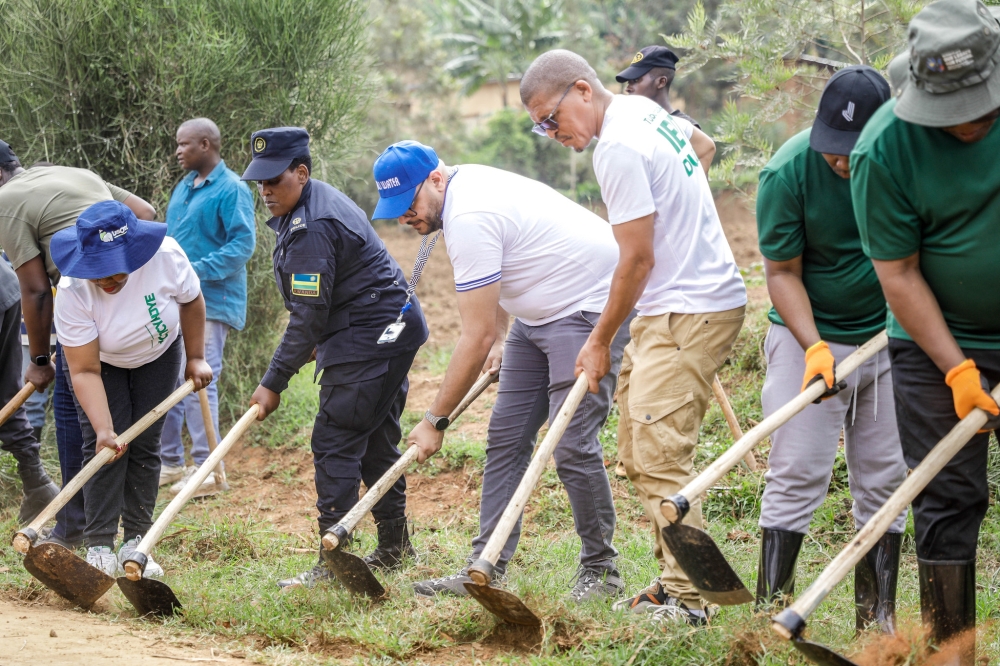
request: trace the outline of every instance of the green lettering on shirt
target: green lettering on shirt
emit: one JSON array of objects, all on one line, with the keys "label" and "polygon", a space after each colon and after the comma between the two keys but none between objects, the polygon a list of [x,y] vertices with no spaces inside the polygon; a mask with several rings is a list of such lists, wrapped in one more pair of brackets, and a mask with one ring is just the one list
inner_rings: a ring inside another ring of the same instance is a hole
[{"label": "green lettering on shirt", "polygon": [[169,332],[167,327],[160,317],[159,311],[156,305],[155,295],[151,293],[143,297],[146,303],[151,324],[157,335],[157,344],[162,344],[164,340],[168,337]]}]

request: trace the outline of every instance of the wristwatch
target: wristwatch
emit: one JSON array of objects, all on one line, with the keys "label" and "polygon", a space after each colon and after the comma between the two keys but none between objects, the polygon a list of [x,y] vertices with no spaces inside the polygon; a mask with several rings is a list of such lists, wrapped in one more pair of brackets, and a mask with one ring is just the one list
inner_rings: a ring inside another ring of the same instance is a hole
[{"label": "wristwatch", "polygon": [[424,418],[429,421],[436,430],[443,431],[450,425],[450,421],[448,417],[440,416],[436,416],[431,413],[429,409],[424,413]]},{"label": "wristwatch", "polygon": [[50,361],[49,355],[40,355],[33,358],[32,362],[37,366],[45,366],[49,365]]}]

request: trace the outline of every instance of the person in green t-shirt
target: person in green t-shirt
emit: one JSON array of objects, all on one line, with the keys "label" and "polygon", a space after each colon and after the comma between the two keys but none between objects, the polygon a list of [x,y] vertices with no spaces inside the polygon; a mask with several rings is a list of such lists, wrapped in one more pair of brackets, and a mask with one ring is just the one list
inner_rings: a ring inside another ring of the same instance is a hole
[{"label": "person in green t-shirt", "polygon": [[[761,398],[765,416],[771,415],[814,381],[824,381],[828,389],[824,401],[801,412],[773,434],[760,519],[762,537],[757,584],[757,604],[766,604],[793,592],[797,556],[814,512],[826,498],[842,429],[843,433],[856,528],[862,528],[905,478],[906,471],[895,425],[889,357],[885,348],[848,377],[835,377],[834,366],[885,327],[886,304],[870,259],[864,255],[852,206],[848,157],[864,125],[890,96],[889,85],[873,68],[853,65],[834,73],[823,92],[814,125],[786,142],[761,172],[757,202],[757,222],[769,293],[774,305],[768,316],[772,323],[765,342],[767,372]],[[856,626],[860,631],[872,623],[892,632],[901,540],[906,520],[905,510],[855,569]]]},{"label": "person in green t-shirt", "polygon": [[[1000,145],[1000,130],[994,126],[1000,112],[1000,21],[978,0],[941,0],[925,7],[909,24],[909,47],[890,69],[894,79],[904,71],[899,60],[908,58],[909,66],[897,98],[880,109],[865,128],[851,156],[853,202],[864,250],[871,257],[891,311],[887,323],[899,434],[906,462],[911,469],[965,416],[978,407],[989,414],[988,430],[1000,426],[1000,408],[987,392],[1000,381],[1000,293],[992,286],[1000,264],[995,243],[1000,234],[1000,171],[996,168]],[[962,665],[974,661],[975,590],[975,561],[979,528],[989,504],[987,477],[988,433],[980,433],[961,449],[913,502],[914,522],[923,618],[929,620],[936,643],[959,634],[972,638],[963,649]]]}]

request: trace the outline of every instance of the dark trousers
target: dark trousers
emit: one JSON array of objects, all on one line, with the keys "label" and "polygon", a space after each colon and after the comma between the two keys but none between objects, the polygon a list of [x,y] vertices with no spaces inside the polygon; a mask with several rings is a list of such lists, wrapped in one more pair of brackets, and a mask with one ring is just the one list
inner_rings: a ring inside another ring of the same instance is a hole
[{"label": "dark trousers", "polygon": [[[979,529],[988,507],[987,461],[989,433],[974,436],[913,501],[917,558],[932,561],[970,561],[975,559]],[[904,457],[909,468],[915,468],[927,454],[959,421],[954,409],[952,391],[945,383],[943,374],[926,354],[914,342],[891,339],[889,345],[892,367],[896,415]],[[963,349],[963,353],[974,361],[992,389],[1000,382],[1000,350]]]},{"label": "dark trousers", "polygon": [[[398,446],[401,436],[400,417],[405,405],[408,388],[407,374],[416,354],[414,349],[394,358],[343,364],[325,368],[321,379],[320,408],[316,418],[311,441],[314,460],[320,532],[324,533],[341,519],[358,501],[361,480],[370,488],[401,456]],[[405,477],[401,476],[372,509],[373,517],[378,521],[399,518],[405,515]]]},{"label": "dark trousers", "polygon": [[[86,517],[85,535],[88,546],[113,546],[120,520],[123,526],[124,542],[145,534],[151,526],[157,496],[160,468],[160,436],[164,421],[162,417],[131,441],[123,457],[111,464],[103,466],[84,486]],[[101,362],[101,373],[115,433],[120,435],[160,403],[175,389],[182,359],[183,339],[179,337],[162,355],[153,361],[137,368],[127,369]],[[83,410],[77,401],[77,409],[83,433],[85,460],[89,462],[96,454],[96,433]]]},{"label": "dark trousers", "polygon": [[[0,404],[7,404],[23,386],[22,369],[22,353],[20,337],[21,307],[18,301],[9,308],[0,312]],[[34,435],[23,405],[0,427],[0,448],[12,454],[19,461],[30,462],[37,459],[39,447]]]},{"label": "dark trousers", "polygon": [[[62,486],[68,484],[82,468],[84,463],[83,444],[83,436],[76,405],[69,379],[69,374],[65,367],[62,345],[56,344],[55,378],[53,393],[53,410],[56,429],[57,447],[59,455]],[[72,543],[82,539],[86,525],[85,502],[84,493],[77,493],[56,515],[57,522],[51,534]]]}]

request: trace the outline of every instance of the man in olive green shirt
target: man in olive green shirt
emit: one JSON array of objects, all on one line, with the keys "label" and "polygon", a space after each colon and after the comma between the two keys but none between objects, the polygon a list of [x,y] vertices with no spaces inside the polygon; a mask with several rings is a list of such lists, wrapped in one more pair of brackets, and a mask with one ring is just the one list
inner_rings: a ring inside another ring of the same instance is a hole
[{"label": "man in olive green shirt", "polygon": [[[835,377],[834,366],[885,327],[886,305],[871,261],[864,255],[852,207],[848,158],[863,125],[889,97],[889,84],[873,69],[866,66],[851,66],[834,73],[823,92],[814,126],[787,141],[761,172],[757,203],[757,221],[769,292],[774,306],[768,315],[772,324],[765,341],[767,372],[761,398],[765,416],[774,413],[814,381],[824,381],[829,391],[821,404],[806,408],[773,434],[760,519],[762,537],[756,601],[763,605],[793,592],[797,556],[815,510],[825,501],[842,430],[856,527],[862,528],[904,479],[906,472],[895,424],[888,352],[884,349],[848,377]],[[892,631],[901,540],[906,520],[905,510],[856,568],[855,587],[857,630],[875,622],[885,631]]]},{"label": "man in olive green shirt", "polygon": [[[83,460],[82,437],[73,398],[63,373],[61,348],[57,345],[56,364],[49,363],[53,300],[52,287],[58,283],[60,276],[49,253],[50,238],[59,230],[74,225],[79,214],[94,203],[114,198],[126,204],[139,218],[151,220],[156,212],[146,201],[106,182],[88,170],[57,166],[36,167],[26,171],[8,144],[0,140],[0,245],[6,253],[16,273],[20,288],[22,311],[29,341],[31,360],[24,379],[42,390],[56,379],[53,403],[62,478],[64,486],[80,470]],[[80,492],[57,516],[57,524],[52,533],[54,540],[73,547],[82,536],[84,526],[83,497]]]},{"label": "man in olive green shirt", "polygon": [[[866,127],[851,157],[853,201],[864,249],[872,259],[891,311],[888,321],[898,427],[906,463],[913,469],[960,420],[978,407],[989,415],[987,430],[1000,426],[1000,409],[988,392],[1000,382],[1000,293],[997,289],[1000,187],[1000,129],[994,126],[1000,113],[1000,23],[978,0],[941,0],[925,7],[909,24],[907,52],[896,60],[910,62],[897,97],[879,110]],[[979,528],[990,502],[987,478],[988,432],[974,436],[912,502],[922,615],[939,643],[957,635],[963,637],[959,664],[975,664],[975,564]],[[905,72],[898,61],[889,71]]]}]

